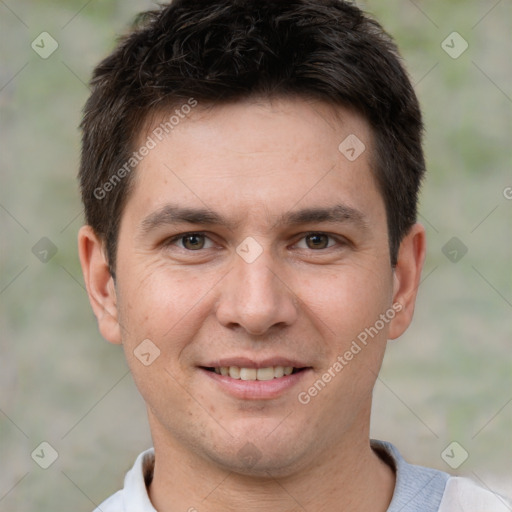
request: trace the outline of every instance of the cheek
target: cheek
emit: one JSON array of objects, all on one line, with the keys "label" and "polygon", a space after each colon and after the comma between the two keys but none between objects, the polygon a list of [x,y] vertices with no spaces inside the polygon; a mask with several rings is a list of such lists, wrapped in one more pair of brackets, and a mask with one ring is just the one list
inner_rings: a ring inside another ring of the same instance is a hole
[{"label": "cheek", "polygon": [[[208,283],[197,278],[177,277],[168,271],[154,269],[149,265],[142,271],[137,273],[136,268],[129,274],[124,274],[124,281],[119,283],[119,319],[123,327],[123,346],[126,359],[138,388],[151,409],[157,410],[162,400],[166,408],[165,401],[170,392],[179,403],[186,398],[180,385],[187,385],[187,375],[182,374],[180,366],[187,367],[186,350],[201,324],[197,316],[203,314],[201,298],[205,295]],[[180,384],[176,380],[179,376]]]},{"label": "cheek", "polygon": [[390,299],[392,295],[390,269],[376,270],[373,265],[362,266],[340,267],[337,271],[303,280],[300,290],[300,296],[310,313],[324,324],[322,330],[335,339],[334,346],[342,345],[356,338],[358,334],[366,328],[372,326],[390,306]]},{"label": "cheek", "polygon": [[202,299],[214,285],[215,280],[204,273],[200,276],[189,274],[182,270],[172,271],[161,266],[155,267],[148,265],[141,272],[133,271],[124,282],[120,290],[122,301],[121,313],[125,322],[132,325],[135,331],[146,330],[148,334],[160,337],[175,327],[177,328],[182,324],[181,320],[190,315],[194,315],[199,308]]},{"label": "cheek", "polygon": [[[186,366],[187,347],[197,332],[202,322],[198,316],[204,314],[204,305],[201,300],[207,292],[207,283],[196,278],[177,278],[164,272],[152,272],[148,266],[148,271],[141,275],[134,272],[126,278],[120,287],[119,300],[119,320],[123,327],[123,344],[126,358],[143,395],[150,391],[158,379],[171,380],[166,385],[172,385],[172,377],[165,370],[174,375],[179,365]],[[145,363],[154,358],[154,362],[146,367]]]}]

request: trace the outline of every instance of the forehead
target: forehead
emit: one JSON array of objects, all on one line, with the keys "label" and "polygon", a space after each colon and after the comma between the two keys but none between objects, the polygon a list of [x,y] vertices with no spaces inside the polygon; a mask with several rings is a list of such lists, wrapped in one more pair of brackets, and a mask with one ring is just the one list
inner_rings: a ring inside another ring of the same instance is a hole
[{"label": "forehead", "polygon": [[221,211],[238,210],[238,220],[246,214],[264,213],[268,219],[293,209],[293,205],[312,207],[328,203],[333,206],[340,203],[355,208],[366,195],[367,200],[358,205],[358,209],[369,206],[372,195],[377,191],[371,168],[373,143],[371,129],[364,118],[351,110],[301,98],[280,99],[270,100],[255,100],[216,106],[196,104],[193,108],[178,106],[153,116],[138,140],[139,147],[151,140],[152,148],[139,164],[135,173],[133,199],[138,205],[139,214],[160,209],[168,202],[200,206]]},{"label": "forehead", "polygon": [[[148,136],[155,138],[160,142],[164,139],[169,139],[172,134],[182,135],[193,130],[196,136],[201,130],[204,134],[209,130],[213,130],[226,136],[226,145],[230,145],[249,142],[245,135],[248,130],[258,126],[251,126],[246,122],[257,123],[261,128],[264,124],[287,127],[280,142],[284,142],[284,136],[302,136],[314,142],[312,135],[314,131],[323,138],[327,131],[337,138],[345,132],[357,134],[372,146],[372,131],[366,119],[352,107],[330,104],[324,101],[296,95],[287,97],[280,96],[272,97],[254,96],[243,100],[216,104],[209,102],[201,102],[192,98],[180,100],[166,108],[151,112],[144,120],[137,136],[137,144],[142,146]],[[265,138],[269,139],[269,133],[261,130],[258,135],[253,131],[252,136],[255,144],[264,143]]]}]

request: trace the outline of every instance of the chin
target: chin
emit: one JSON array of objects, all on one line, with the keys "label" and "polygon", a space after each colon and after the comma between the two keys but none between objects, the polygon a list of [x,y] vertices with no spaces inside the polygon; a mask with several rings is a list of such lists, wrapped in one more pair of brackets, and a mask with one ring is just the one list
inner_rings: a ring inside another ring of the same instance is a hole
[{"label": "chin", "polygon": [[[298,440],[293,441],[292,436],[283,436],[279,439],[271,439],[261,434],[256,440],[254,436],[247,435],[237,439],[224,447],[224,452],[218,447],[211,450],[203,450],[216,465],[236,474],[264,478],[289,476],[307,465],[307,456]],[[281,439],[287,439],[284,444]]]}]

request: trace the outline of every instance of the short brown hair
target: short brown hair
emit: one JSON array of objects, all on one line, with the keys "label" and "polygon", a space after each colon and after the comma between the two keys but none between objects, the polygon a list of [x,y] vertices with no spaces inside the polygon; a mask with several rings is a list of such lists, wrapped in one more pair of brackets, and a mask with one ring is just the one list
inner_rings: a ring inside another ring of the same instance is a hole
[{"label": "short brown hair", "polygon": [[421,141],[423,128],[418,102],[395,45],[379,24],[351,3],[340,0],[211,0],[178,0],[139,16],[130,34],[124,37],[113,52],[95,68],[91,82],[92,92],[84,108],[81,163],[79,174],[86,221],[105,242],[111,271],[115,269],[117,237],[123,208],[129,194],[133,175],[125,165],[133,157],[134,145],[145,122],[152,113],[194,100],[212,105],[243,100],[255,95],[272,97],[292,95],[318,99],[336,106],[350,106],[364,116],[374,132],[375,176],[386,207],[391,263],[395,265],[401,240],[416,220],[418,192],[425,167]]}]

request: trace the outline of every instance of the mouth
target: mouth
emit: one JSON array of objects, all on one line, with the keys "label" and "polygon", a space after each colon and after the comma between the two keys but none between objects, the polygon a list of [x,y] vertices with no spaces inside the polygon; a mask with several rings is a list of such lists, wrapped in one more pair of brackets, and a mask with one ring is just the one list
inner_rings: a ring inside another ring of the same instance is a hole
[{"label": "mouth", "polygon": [[226,377],[236,380],[251,381],[270,381],[274,379],[278,379],[302,372],[303,371],[309,369],[306,367],[279,366],[271,366],[258,368],[250,367],[228,366],[221,366],[217,367],[200,367],[204,370]]},{"label": "mouth", "polygon": [[221,358],[214,360],[206,361],[198,368],[209,383],[213,383],[213,388],[239,400],[272,400],[288,396],[292,389],[300,385],[313,371],[313,367],[305,365],[303,361],[296,359],[291,359],[285,356],[275,356],[256,360],[250,357],[239,356]]},{"label": "mouth", "polygon": [[214,383],[215,388],[239,400],[272,400],[281,397],[288,396],[293,388],[299,386],[313,369],[312,367],[304,367],[299,364],[291,365],[292,361],[273,361],[259,362],[238,360],[212,363],[216,366],[203,366],[199,367],[202,373],[210,382]]}]

